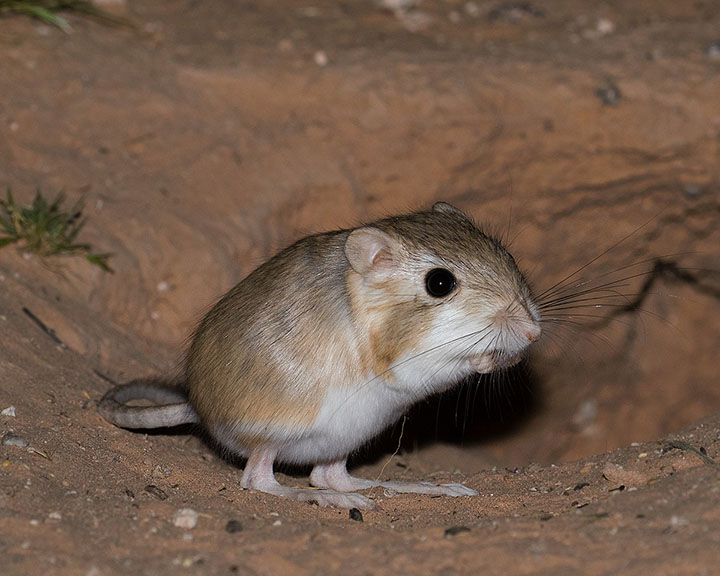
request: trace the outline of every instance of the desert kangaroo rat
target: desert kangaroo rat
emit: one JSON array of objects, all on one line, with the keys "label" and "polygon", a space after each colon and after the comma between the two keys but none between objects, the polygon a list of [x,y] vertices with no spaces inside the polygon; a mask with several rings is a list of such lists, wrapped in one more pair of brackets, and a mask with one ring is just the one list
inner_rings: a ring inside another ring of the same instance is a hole
[{"label": "desert kangaroo rat", "polygon": [[[226,294],[200,322],[187,355],[183,390],[148,384],[128,384],[108,391],[97,407],[107,421],[126,428],[152,428],[199,422],[222,447],[247,459],[241,485],[245,488],[325,505],[371,508],[374,501],[352,491],[381,486],[400,492],[465,496],[477,494],[461,484],[379,482],[351,477],[346,470],[346,457],[395,422],[414,403],[447,389],[473,373],[485,373],[515,364],[528,346],[541,336],[540,316],[528,286],[515,261],[499,241],[483,233],[461,210],[440,202],[430,210],[384,219],[361,227],[318,234],[299,240],[256,269]],[[287,487],[278,483],[273,474],[273,462],[314,465],[309,481],[321,490]],[[146,398],[157,406],[126,406],[125,401]]]}]

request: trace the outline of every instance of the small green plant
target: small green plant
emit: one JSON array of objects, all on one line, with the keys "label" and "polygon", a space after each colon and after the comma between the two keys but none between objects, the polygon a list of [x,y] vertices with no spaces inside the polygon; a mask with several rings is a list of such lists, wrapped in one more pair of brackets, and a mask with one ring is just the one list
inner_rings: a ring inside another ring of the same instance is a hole
[{"label": "small green plant", "polygon": [[129,25],[129,21],[124,18],[110,14],[96,7],[88,0],[0,0],[0,14],[9,13],[24,14],[37,19],[47,24],[55,26],[69,34],[72,30],[66,19],[57,13],[63,11],[80,13],[89,16],[111,23]]},{"label": "small green plant", "polygon": [[44,257],[59,255],[73,255],[82,254],[90,262],[108,272],[113,272],[108,263],[111,254],[107,253],[101,254],[93,253],[89,244],[76,242],[75,240],[87,220],[81,216],[84,206],[84,199],[80,198],[68,212],[61,207],[65,199],[64,190],[60,191],[52,202],[48,202],[38,189],[31,206],[20,206],[15,201],[9,187],[6,200],[0,199],[0,235],[0,248],[12,244],[17,244],[24,251]]}]

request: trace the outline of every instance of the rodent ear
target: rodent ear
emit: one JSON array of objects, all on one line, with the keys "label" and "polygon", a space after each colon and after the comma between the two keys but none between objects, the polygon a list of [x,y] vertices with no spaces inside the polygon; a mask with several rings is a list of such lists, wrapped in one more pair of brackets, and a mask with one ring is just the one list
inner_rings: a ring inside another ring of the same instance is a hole
[{"label": "rodent ear", "polygon": [[466,220],[469,220],[469,217],[461,210],[455,207],[448,203],[444,202],[438,202],[433,205],[432,210],[433,212],[437,212],[444,213],[460,217]]},{"label": "rodent ear", "polygon": [[344,249],[347,258],[352,268],[361,275],[365,275],[372,271],[389,269],[397,263],[402,251],[402,246],[398,241],[386,233],[376,228],[370,227],[354,229],[347,238]]}]

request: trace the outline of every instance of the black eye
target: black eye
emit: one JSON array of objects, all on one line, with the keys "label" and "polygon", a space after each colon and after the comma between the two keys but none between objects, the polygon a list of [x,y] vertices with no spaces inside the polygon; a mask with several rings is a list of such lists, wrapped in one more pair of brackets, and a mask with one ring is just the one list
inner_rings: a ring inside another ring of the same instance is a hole
[{"label": "black eye", "polygon": [[436,298],[440,298],[448,295],[456,288],[456,280],[452,273],[446,269],[440,268],[435,268],[428,272],[425,279],[427,293]]}]

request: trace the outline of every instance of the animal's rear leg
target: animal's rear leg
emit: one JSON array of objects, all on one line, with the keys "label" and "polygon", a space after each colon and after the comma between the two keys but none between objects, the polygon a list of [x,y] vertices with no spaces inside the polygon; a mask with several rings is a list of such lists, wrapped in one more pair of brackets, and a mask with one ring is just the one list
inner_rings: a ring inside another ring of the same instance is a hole
[{"label": "animal's rear leg", "polygon": [[331,463],[318,465],[313,468],[311,475],[311,483],[315,486],[326,488],[342,492],[347,492],[377,487],[387,488],[402,493],[414,493],[435,495],[460,496],[468,496],[477,495],[477,492],[461,484],[438,484],[427,482],[411,482],[389,481],[383,482],[353,477],[347,472],[345,459]]},{"label": "animal's rear leg", "polygon": [[274,476],[273,465],[277,451],[270,447],[257,448],[251,453],[246,465],[241,484],[244,489],[251,489],[295,500],[309,502],[314,501],[321,506],[333,506],[347,508],[372,509],[375,505],[373,501],[361,495],[342,491],[304,488],[294,488],[281,485]]}]

